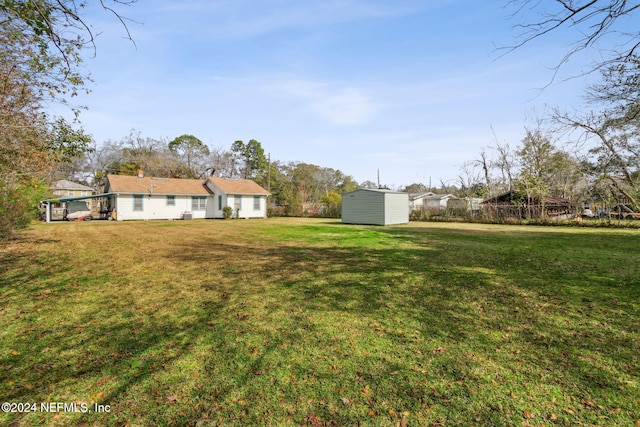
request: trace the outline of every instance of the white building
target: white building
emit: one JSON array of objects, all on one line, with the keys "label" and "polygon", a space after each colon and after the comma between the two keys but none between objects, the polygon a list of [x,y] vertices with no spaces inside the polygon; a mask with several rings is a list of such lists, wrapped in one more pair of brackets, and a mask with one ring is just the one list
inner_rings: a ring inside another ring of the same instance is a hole
[{"label": "white building", "polygon": [[104,192],[109,195],[109,203],[113,218],[117,220],[134,220],[204,218],[223,218],[223,207],[230,206],[233,210],[233,216],[241,218],[266,218],[266,198],[269,192],[252,180],[235,180],[211,177],[205,180],[149,177],[140,172],[138,176],[108,175]]},{"label": "white building", "polygon": [[409,194],[410,209],[413,210],[418,209],[422,209],[426,197],[435,195],[435,193],[431,192],[427,192],[423,193]]}]

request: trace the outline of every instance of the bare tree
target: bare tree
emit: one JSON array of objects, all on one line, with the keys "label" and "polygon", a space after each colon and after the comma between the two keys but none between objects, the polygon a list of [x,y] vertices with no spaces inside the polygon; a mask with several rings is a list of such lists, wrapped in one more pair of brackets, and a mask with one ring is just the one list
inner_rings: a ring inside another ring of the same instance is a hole
[{"label": "bare tree", "polygon": [[[487,188],[482,182],[482,172],[478,170],[482,163],[478,161],[469,161],[464,163],[460,169],[460,172],[457,178],[457,182],[459,185],[459,191],[464,197],[481,196],[486,196]],[[484,149],[482,153],[484,156]]]},{"label": "bare tree", "polygon": [[523,20],[513,25],[519,32],[515,44],[501,48],[506,54],[536,40],[564,30],[573,31],[573,42],[555,68],[556,72],[575,55],[586,49],[597,48],[602,56],[602,61],[591,64],[590,72],[604,69],[616,63],[624,63],[630,60],[640,48],[640,30],[638,26],[629,22],[633,15],[640,10],[640,4],[634,1],[622,0],[559,0],[551,1],[529,0],[510,0],[506,3],[507,8],[514,9],[512,20]]},{"label": "bare tree", "polygon": [[494,160],[493,165],[499,169],[502,177],[502,182],[504,183],[506,191],[511,191],[513,187],[513,177],[514,159],[514,155],[508,143],[502,144],[496,142],[496,148],[498,155],[496,160]]},{"label": "bare tree", "polygon": [[600,186],[605,183],[614,199],[622,195],[635,211],[640,211],[640,142],[638,142],[638,127],[627,122],[621,122],[618,118],[599,113],[592,113],[579,117],[565,113],[556,112],[555,119],[569,129],[580,131],[578,137],[575,141],[577,148],[585,152],[585,169]]},{"label": "bare tree", "polygon": [[486,149],[482,147],[480,154],[480,158],[474,162],[481,168],[484,176],[487,193],[486,196],[491,198],[492,194],[492,182],[490,174],[490,162],[487,156]]}]

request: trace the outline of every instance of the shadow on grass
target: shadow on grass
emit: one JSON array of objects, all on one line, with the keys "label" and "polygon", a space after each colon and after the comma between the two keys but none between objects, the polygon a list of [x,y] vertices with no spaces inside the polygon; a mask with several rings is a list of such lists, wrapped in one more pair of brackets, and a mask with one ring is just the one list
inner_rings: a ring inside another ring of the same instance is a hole
[{"label": "shadow on grass", "polygon": [[[467,408],[466,419],[482,418],[488,426],[509,424],[502,408],[512,408],[511,418],[523,410],[508,393],[538,393],[547,401],[556,393],[570,405],[587,406],[581,401],[604,401],[618,395],[612,404],[634,408],[633,395],[622,392],[630,379],[638,381],[638,302],[637,238],[612,251],[592,236],[557,233],[541,238],[539,233],[462,233],[456,228],[425,232],[424,228],[339,228],[336,246],[317,246],[300,237],[286,244],[211,243],[205,236],[154,255],[174,264],[185,277],[202,276],[190,289],[153,287],[160,294],[148,305],[136,302],[136,288],[143,285],[110,276],[107,270],[95,269],[117,292],[74,281],[72,268],[47,253],[22,256],[2,255],[0,260],[8,272],[0,289],[7,302],[3,317],[20,316],[20,323],[33,325],[25,330],[10,330],[12,348],[2,346],[0,388],[5,400],[20,402],[52,397],[60,401],[84,388],[87,401],[117,402],[110,414],[78,414],[70,423],[141,423],[152,425],[270,424],[290,420],[294,424],[312,424],[318,419],[338,425],[353,425],[369,413],[385,414],[398,405],[411,412],[440,409],[442,419],[457,420],[446,408]],[[92,304],[76,308],[72,321],[56,311],[56,302],[92,300]],[[7,415],[8,422],[25,425],[41,422],[43,414]],[[364,233],[378,233],[377,242],[365,246],[350,241]],[[473,406],[479,394],[495,405]],[[309,227],[306,233],[332,232],[333,228]],[[58,326],[41,320],[48,315],[60,319]],[[319,404],[329,397],[350,404]],[[147,403],[137,405],[135,393]],[[596,406],[593,417],[604,415]],[[25,299],[32,304],[17,307]]]},{"label": "shadow on grass", "polygon": [[[425,235],[424,230],[374,228],[390,247],[353,247],[348,245],[323,247],[305,245],[303,239],[296,245],[261,248],[227,244],[215,246],[190,244],[181,251],[184,262],[199,265],[215,259],[226,260],[218,273],[235,275],[238,279],[224,291],[242,298],[252,292],[261,294],[263,286],[272,286],[286,303],[265,303],[267,310],[295,307],[289,327],[299,333],[280,336],[279,342],[304,338],[294,314],[301,319],[337,318],[344,313],[373,320],[384,334],[387,345],[394,345],[412,361],[409,351],[438,355],[451,346],[496,362],[499,367],[491,368],[481,382],[506,381],[508,387],[523,387],[513,384],[514,378],[542,378],[543,387],[526,392],[560,392],[578,402],[613,393],[625,388],[626,378],[636,378],[638,318],[637,300],[640,295],[635,267],[621,266],[622,270],[611,271],[611,260],[595,263],[593,257],[603,245],[591,236],[555,233],[542,239],[539,233],[520,232],[499,236],[479,233],[465,234],[455,229],[458,239],[446,232],[436,237]],[[478,381],[477,364],[464,362],[463,357],[446,354],[433,361],[440,375],[455,383],[473,378]],[[383,355],[377,361],[374,348],[368,377],[379,382],[400,368],[396,362]],[[390,390],[393,395],[412,394],[423,405],[433,397],[420,386],[407,382]],[[637,259],[636,240],[632,239],[626,247],[617,247],[617,256],[627,261]],[[397,324],[411,325],[417,333],[393,332]],[[482,408],[477,411],[490,419],[492,409]],[[624,401],[633,404],[630,393]],[[277,351],[273,346],[265,351]],[[507,392],[501,397],[508,401]]]}]

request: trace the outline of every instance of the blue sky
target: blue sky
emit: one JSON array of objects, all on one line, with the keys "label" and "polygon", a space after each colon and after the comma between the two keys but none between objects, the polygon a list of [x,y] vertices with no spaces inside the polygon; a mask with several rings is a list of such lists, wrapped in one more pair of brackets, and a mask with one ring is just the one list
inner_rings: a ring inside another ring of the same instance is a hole
[{"label": "blue sky", "polygon": [[96,56],[84,61],[95,82],[88,86],[93,92],[77,101],[89,108],[80,115],[84,128],[98,142],[121,139],[134,128],[145,137],[172,139],[183,134],[193,134],[209,146],[229,149],[234,140],[258,139],[273,160],[306,162],[341,170],[358,181],[375,180],[379,168],[381,182],[394,187],[419,182],[455,181],[464,162],[477,158],[481,149],[495,144],[494,133],[500,143],[518,144],[525,131],[550,105],[571,108],[582,103],[583,78],[564,80],[580,69],[581,63],[570,63],[550,87],[540,90],[552,80],[553,68],[567,51],[569,41],[560,32],[502,57],[495,46],[511,45],[516,35],[504,0],[397,0],[392,2],[369,0],[253,0],[141,0],[135,5],[118,9],[127,19],[134,46],[117,20],[103,11],[88,9],[87,20],[98,35]]}]

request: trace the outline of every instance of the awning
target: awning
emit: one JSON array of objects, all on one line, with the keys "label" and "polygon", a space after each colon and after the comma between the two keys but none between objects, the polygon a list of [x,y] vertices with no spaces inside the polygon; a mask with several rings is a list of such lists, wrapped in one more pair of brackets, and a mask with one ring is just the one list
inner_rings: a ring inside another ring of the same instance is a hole
[{"label": "awning", "polygon": [[88,196],[74,197],[68,197],[56,199],[50,199],[44,200],[41,202],[49,204],[54,203],[73,201],[78,200],[80,200],[93,199],[107,197],[113,195],[117,193],[103,193],[101,194]]}]

